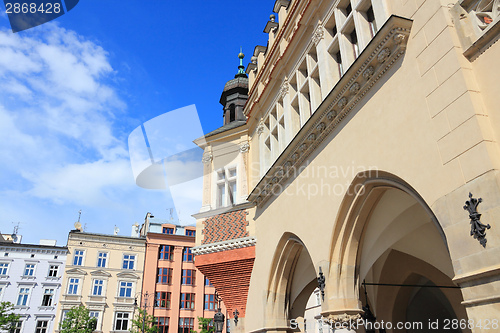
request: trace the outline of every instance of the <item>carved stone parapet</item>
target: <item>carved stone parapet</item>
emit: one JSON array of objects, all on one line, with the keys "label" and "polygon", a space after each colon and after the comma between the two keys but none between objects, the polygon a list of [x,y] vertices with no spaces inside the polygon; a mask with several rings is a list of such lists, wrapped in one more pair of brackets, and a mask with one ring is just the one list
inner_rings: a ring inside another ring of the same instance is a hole
[{"label": "carved stone parapet", "polygon": [[411,20],[396,16],[391,16],[356,60],[315,111],[311,110],[311,116],[301,129],[288,145],[263,178],[251,192],[248,197],[249,201],[261,206],[274,195],[279,195],[280,191],[264,191],[278,169],[284,169],[284,175],[273,186],[283,186],[286,181],[297,173],[290,172],[290,168],[298,167],[305,162],[307,158],[327,137],[337,127],[346,120],[346,116],[355,108],[381,78],[388,74],[393,66],[402,56],[405,52],[412,24]]}]

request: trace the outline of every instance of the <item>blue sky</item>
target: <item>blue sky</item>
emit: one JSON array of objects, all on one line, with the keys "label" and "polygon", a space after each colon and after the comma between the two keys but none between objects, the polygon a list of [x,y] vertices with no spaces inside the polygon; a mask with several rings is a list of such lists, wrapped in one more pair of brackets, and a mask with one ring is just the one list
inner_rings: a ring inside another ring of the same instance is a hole
[{"label": "blue sky", "polygon": [[0,16],[0,171],[0,232],[11,233],[15,224],[20,223],[19,233],[23,235],[23,243],[38,243],[38,239],[57,239],[60,246],[66,244],[67,234],[78,218],[78,210],[82,210],[81,221],[88,232],[112,233],[115,225],[119,227],[121,235],[129,235],[133,222],[142,223],[148,210],[160,218],[168,218],[173,203],[168,192],[143,189],[135,185],[129,158],[127,140],[130,133],[140,125],[166,112],[195,104],[205,133],[222,125],[222,106],[218,103],[224,84],[236,74],[240,45],[246,55],[244,65],[248,63],[255,44],[266,45],[267,37],[262,31],[272,11],[274,1],[193,1],[189,2],[153,0],[82,0],[73,10],[52,22],[15,34],[11,32],[3,5]]}]

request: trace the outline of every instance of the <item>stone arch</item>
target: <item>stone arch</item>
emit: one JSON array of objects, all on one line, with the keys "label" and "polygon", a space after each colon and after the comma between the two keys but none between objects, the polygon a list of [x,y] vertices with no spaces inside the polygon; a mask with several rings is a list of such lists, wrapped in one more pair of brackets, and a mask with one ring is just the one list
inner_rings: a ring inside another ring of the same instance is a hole
[{"label": "stone arch", "polygon": [[306,247],[299,237],[289,232],[285,232],[278,243],[276,249],[272,262],[268,285],[266,304],[266,327],[276,330],[286,330],[290,329],[289,320],[300,311],[299,307],[305,307],[305,302],[317,285],[316,278],[316,271],[310,255]]},{"label": "stone arch", "polygon": [[[382,256],[387,256],[388,248],[383,248],[383,243],[379,234],[366,236],[370,230],[368,222],[372,220],[376,214],[382,214],[376,209],[388,202],[388,196],[392,195],[392,200],[400,200],[396,204],[391,206],[394,211],[388,213],[394,215],[389,217],[394,221],[398,218],[402,220],[414,213],[418,213],[426,228],[433,229],[433,237],[438,239],[437,243],[443,256],[449,258],[442,268],[449,275],[453,275],[453,271],[445,234],[432,211],[415,189],[403,180],[392,174],[378,170],[361,172],[356,176],[348,189],[339,209],[332,237],[332,245],[330,251],[330,267],[326,289],[327,296],[323,308],[323,314],[334,319],[339,317],[358,318],[362,311],[362,303],[360,299],[360,287],[361,283],[374,263]],[[394,238],[395,243],[408,232],[412,231],[413,226],[402,222],[393,224],[397,228],[387,229],[387,239]],[[363,256],[363,246],[368,247],[365,251]]]}]

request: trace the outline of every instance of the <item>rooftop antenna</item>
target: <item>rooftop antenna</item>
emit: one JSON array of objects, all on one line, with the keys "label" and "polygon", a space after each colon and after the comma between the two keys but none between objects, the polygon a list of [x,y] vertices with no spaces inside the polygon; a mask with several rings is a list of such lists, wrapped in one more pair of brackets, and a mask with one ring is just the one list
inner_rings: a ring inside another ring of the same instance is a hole
[{"label": "rooftop antenna", "polygon": [[80,221],[82,210],[79,210],[78,214],[79,212],[78,221],[79,223]]},{"label": "rooftop antenna", "polygon": [[118,234],[120,230],[115,224],[114,231],[114,235],[118,235]]},{"label": "rooftop antenna", "polygon": [[14,226],[14,228],[12,236],[13,237],[18,234],[18,233],[20,222],[16,222],[18,223]]}]

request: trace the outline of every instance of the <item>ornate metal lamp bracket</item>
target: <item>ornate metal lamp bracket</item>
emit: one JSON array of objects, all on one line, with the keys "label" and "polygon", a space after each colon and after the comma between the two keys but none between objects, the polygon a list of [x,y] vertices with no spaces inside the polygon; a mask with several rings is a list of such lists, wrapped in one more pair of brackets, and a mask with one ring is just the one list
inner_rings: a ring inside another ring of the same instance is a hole
[{"label": "ornate metal lamp bracket", "polygon": [[236,308],[234,312],[233,310],[234,322],[236,327],[237,326],[238,320],[239,316],[238,318],[239,313],[237,309]]},{"label": "ornate metal lamp bracket", "polygon": [[322,270],[321,265],[319,268],[319,276],[317,277],[318,285],[319,288],[321,292],[322,299],[324,302],[324,298],[325,292],[324,294],[325,284],[325,278],[323,273]]},{"label": "ornate metal lamp bracket", "polygon": [[469,212],[469,215],[471,227],[470,235],[477,239],[484,248],[487,242],[486,238],[486,229],[490,229],[492,227],[488,224],[486,225],[480,222],[481,214],[477,212],[477,206],[482,202],[482,198],[477,199],[472,197],[472,193],[469,193],[470,200],[466,201],[463,208]]}]

